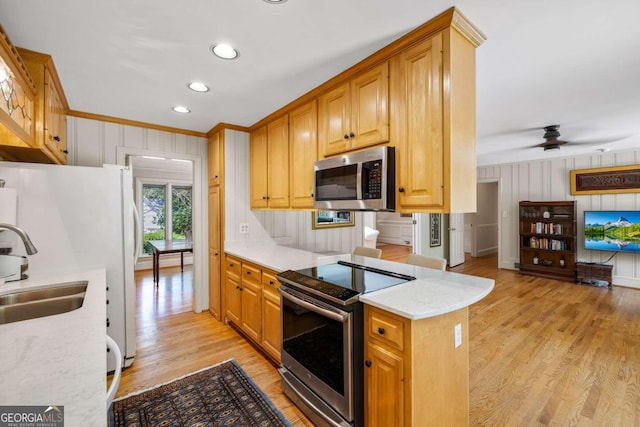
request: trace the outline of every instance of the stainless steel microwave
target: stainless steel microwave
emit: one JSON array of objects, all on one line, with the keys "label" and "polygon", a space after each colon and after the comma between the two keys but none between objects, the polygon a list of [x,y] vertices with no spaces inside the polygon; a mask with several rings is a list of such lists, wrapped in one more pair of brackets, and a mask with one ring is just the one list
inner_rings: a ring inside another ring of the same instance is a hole
[{"label": "stainless steel microwave", "polygon": [[395,147],[380,147],[374,149],[346,154],[322,160],[315,161],[314,207],[319,209],[334,210],[374,210],[391,211],[395,210]]}]

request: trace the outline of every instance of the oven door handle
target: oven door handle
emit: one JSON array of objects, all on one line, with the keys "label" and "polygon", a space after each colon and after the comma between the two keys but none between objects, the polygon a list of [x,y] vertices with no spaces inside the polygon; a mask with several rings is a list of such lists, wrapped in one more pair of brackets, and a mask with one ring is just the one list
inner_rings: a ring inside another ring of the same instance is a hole
[{"label": "oven door handle", "polygon": [[288,292],[281,287],[278,289],[282,296],[282,297],[287,299],[294,303],[299,305],[311,311],[322,315],[336,321],[343,323],[349,318],[349,313],[341,311],[335,311],[324,308],[303,299],[297,297]]}]

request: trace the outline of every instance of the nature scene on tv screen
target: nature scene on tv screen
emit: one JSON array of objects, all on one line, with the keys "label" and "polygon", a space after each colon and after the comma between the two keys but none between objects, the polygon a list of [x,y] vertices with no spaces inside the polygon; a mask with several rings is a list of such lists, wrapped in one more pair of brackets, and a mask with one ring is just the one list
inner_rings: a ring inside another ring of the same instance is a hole
[{"label": "nature scene on tv screen", "polygon": [[585,249],[613,251],[640,252],[640,211],[587,211],[585,214],[584,236],[585,240]]}]

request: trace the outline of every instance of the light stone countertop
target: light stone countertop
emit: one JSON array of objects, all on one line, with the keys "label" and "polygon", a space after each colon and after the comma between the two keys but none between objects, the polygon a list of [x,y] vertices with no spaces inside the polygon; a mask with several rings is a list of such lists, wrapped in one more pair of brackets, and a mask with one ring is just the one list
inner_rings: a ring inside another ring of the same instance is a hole
[{"label": "light stone countertop", "polygon": [[334,263],[341,259],[349,261],[352,255],[348,254],[330,253],[321,254],[289,247],[277,245],[272,242],[252,242],[248,243],[240,242],[225,242],[225,253],[231,255],[247,260],[262,267],[278,272],[289,270],[297,270],[327,264]]},{"label": "light stone countertop", "polygon": [[41,274],[32,273],[27,280],[0,284],[0,295],[7,293],[45,286],[49,284],[85,280],[89,282],[82,307],[67,313],[0,325],[0,385],[0,405],[29,405],[64,406],[64,416],[65,426],[106,426],[106,421],[106,303],[106,274],[104,268],[65,273]]},{"label": "light stone countertop", "polygon": [[348,254],[336,255],[318,254],[311,252],[267,243],[254,245],[248,244],[226,244],[224,252],[278,272],[289,270],[296,270],[336,262],[340,259],[358,264],[416,277],[414,280],[382,290],[361,295],[360,302],[380,308],[412,320],[422,319],[454,311],[468,306],[480,300],[490,293],[495,283],[493,279],[431,269],[395,262]]}]

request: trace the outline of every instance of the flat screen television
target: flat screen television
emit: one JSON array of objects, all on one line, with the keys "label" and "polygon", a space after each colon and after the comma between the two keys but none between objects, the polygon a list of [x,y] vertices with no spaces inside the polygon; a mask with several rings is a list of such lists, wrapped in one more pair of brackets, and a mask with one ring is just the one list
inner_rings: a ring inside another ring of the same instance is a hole
[{"label": "flat screen television", "polygon": [[605,211],[584,211],[584,245],[585,249],[610,251],[631,252],[640,252],[640,211],[626,211],[609,210]]}]

